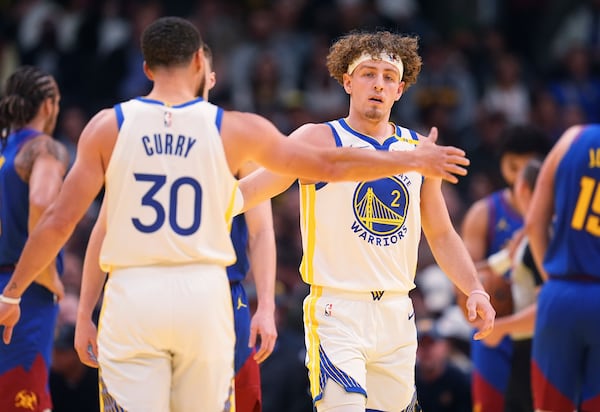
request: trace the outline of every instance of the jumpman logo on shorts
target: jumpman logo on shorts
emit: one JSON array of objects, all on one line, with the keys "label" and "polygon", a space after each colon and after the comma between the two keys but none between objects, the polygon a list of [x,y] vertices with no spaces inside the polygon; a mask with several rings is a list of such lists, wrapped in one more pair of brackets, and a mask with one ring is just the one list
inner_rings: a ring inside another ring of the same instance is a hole
[{"label": "jumpman logo on shorts", "polygon": [[247,305],[246,304],[242,302],[242,300],[240,296],[238,296],[237,304],[236,309],[238,310],[242,308],[247,307]]}]

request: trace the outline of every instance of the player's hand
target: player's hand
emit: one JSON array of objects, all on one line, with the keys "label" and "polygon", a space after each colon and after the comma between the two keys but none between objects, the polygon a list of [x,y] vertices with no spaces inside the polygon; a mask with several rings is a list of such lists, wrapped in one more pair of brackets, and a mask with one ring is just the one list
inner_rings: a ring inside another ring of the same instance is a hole
[{"label": "player's hand", "polygon": [[486,337],[492,332],[496,313],[489,300],[481,294],[476,293],[471,295],[467,298],[466,305],[467,313],[468,317],[468,321],[476,325],[477,331],[473,338],[476,340],[480,340]]},{"label": "player's hand", "polygon": [[264,310],[259,307],[251,320],[250,330],[249,347],[255,347],[258,335],[260,335],[260,346],[253,358],[259,363],[261,363],[269,357],[273,351],[277,337],[277,331],[276,329],[273,310]]},{"label": "player's hand", "polygon": [[5,344],[9,344],[11,340],[14,326],[18,321],[20,317],[20,308],[19,304],[12,304],[4,303],[0,302],[0,325],[4,325],[3,336],[3,341]]},{"label": "player's hand", "polygon": [[442,146],[435,143],[438,137],[438,128],[432,127],[429,134],[426,139],[421,139],[415,150],[415,155],[417,155],[419,163],[418,171],[425,177],[442,179],[452,183],[458,183],[457,175],[464,176],[468,173],[465,167],[471,163],[465,156],[465,152],[458,148],[450,146]]},{"label": "player's hand", "polygon": [[482,341],[485,345],[493,348],[498,346],[507,334],[507,331],[502,320],[506,317],[502,317],[495,320],[493,329],[484,339],[483,337]]},{"label": "player's hand", "polygon": [[76,323],[75,336],[75,349],[81,362],[89,367],[98,368],[98,363],[97,359],[98,355],[97,338],[97,330],[96,326],[91,319],[86,320],[78,319]]}]

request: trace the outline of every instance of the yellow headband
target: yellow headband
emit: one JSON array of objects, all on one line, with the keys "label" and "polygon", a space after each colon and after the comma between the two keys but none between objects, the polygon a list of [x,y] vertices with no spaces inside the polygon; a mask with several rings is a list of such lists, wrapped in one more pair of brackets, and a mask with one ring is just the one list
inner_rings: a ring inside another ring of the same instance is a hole
[{"label": "yellow headband", "polygon": [[367,53],[363,53],[348,65],[347,73],[351,75],[358,65],[368,60],[383,61],[390,63],[398,69],[400,77],[400,80],[402,80],[404,70],[402,60],[397,56],[391,53],[382,52],[379,56],[374,56]]}]

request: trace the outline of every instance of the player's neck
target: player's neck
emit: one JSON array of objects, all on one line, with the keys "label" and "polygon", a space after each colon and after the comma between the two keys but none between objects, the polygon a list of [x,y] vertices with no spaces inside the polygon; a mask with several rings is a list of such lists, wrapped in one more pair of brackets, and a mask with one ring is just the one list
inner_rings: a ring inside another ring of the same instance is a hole
[{"label": "player's neck", "polygon": [[347,124],[354,130],[360,133],[371,137],[381,143],[382,143],[394,134],[394,127],[389,121],[389,119],[381,120],[372,120],[350,114],[349,116],[345,118]]},{"label": "player's neck", "polygon": [[155,83],[150,93],[145,97],[149,99],[156,100],[163,102],[166,104],[173,106],[185,103],[195,99],[199,96],[191,85],[186,82],[179,81],[176,79],[172,79],[167,81],[155,82]]},{"label": "player's neck", "polygon": [[519,214],[517,205],[515,200],[515,196],[513,187],[506,187],[503,192],[503,196],[505,200],[510,206],[513,209]]}]

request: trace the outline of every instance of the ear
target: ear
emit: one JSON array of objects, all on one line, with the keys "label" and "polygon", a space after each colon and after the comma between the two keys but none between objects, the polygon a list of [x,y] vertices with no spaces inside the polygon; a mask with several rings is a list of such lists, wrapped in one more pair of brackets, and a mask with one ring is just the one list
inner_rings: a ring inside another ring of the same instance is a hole
[{"label": "ear", "polygon": [[210,72],[209,77],[208,85],[208,90],[210,90],[215,86],[216,82],[216,74],[213,70],[213,72]]},{"label": "ear", "polygon": [[143,65],[143,69],[144,73],[146,76],[150,81],[154,81],[154,78],[151,70],[148,66],[146,62],[144,60]]},{"label": "ear", "polygon": [[351,94],[352,77],[349,74],[345,73],[343,75],[343,86],[347,94]]},{"label": "ear", "polygon": [[395,101],[398,101],[402,95],[403,94],[406,83],[403,81],[401,81],[398,86],[397,93],[397,97],[396,95]]},{"label": "ear", "polygon": [[54,105],[55,97],[49,97],[45,98],[40,106],[39,111],[40,114],[46,117],[53,113],[54,109]]},{"label": "ear", "polygon": [[203,70],[205,61],[203,51],[201,47],[194,55],[192,61],[194,69],[198,72],[202,71]]}]

